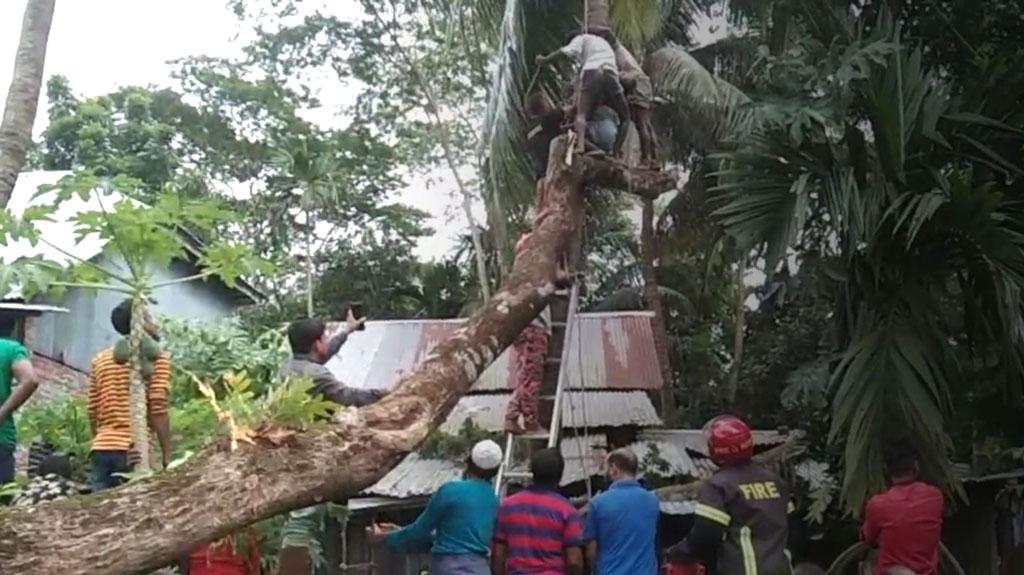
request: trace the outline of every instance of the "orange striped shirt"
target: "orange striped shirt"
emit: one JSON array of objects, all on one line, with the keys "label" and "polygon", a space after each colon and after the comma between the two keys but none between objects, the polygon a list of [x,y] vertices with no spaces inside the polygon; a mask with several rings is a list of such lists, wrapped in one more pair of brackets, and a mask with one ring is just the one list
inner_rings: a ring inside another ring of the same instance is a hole
[{"label": "orange striped shirt", "polygon": [[[115,361],[112,348],[98,353],[93,359],[90,378],[88,415],[95,429],[92,450],[127,451],[132,446],[130,390],[131,371],[128,364],[121,364]],[[154,363],[154,371],[146,387],[148,416],[167,414],[171,369],[171,363],[166,353],[161,353]]]}]

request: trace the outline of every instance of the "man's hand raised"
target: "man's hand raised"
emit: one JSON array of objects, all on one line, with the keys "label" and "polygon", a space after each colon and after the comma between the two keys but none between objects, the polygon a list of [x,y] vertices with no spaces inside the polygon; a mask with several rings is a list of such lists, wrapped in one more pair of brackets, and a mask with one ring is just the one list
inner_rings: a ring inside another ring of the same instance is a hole
[{"label": "man's hand raised", "polygon": [[366,317],[356,319],[351,309],[347,312],[346,323],[346,331],[349,333],[359,330],[366,322]]}]

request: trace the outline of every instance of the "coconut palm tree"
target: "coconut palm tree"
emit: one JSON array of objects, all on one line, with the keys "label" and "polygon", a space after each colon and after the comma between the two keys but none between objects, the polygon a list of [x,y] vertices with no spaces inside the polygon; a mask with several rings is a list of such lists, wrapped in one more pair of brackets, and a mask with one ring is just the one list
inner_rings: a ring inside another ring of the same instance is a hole
[{"label": "coconut palm tree", "polygon": [[32,131],[40,95],[47,46],[56,0],[28,0],[24,16],[21,36],[15,60],[14,70],[0,127],[0,208],[5,207],[13,190],[19,173],[23,168],[31,141]]},{"label": "coconut palm tree", "polygon": [[[565,35],[586,25],[611,27],[650,72],[659,96],[668,102],[663,106],[672,110],[659,125],[665,128],[660,136],[672,144],[664,148],[663,160],[679,163],[689,161],[696,144],[708,144],[736,131],[749,130],[753,115],[747,112],[749,100],[737,88],[713,75],[681,47],[694,20],[711,8],[713,2],[698,0],[604,0],[554,3],[531,0],[476,2],[480,18],[495,18],[496,13],[502,15],[498,36],[498,60],[482,137],[486,187],[485,198],[490,207],[503,206],[505,210],[523,210],[533,199],[533,188],[523,153],[527,125],[521,105],[527,91],[538,88],[559,96],[572,81],[558,73],[535,68],[534,56],[549,53],[564,43]],[[664,379],[671,383],[667,337],[656,276],[657,242],[653,232],[654,202],[644,199],[641,247],[644,292],[648,307],[655,312],[654,332]],[[668,413],[672,411],[671,385],[667,385],[663,403]]]}]

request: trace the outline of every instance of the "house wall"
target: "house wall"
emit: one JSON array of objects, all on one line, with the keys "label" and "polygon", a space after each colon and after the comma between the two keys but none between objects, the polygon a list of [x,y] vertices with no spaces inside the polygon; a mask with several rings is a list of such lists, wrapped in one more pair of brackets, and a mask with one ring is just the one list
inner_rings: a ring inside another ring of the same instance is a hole
[{"label": "house wall", "polygon": [[[116,292],[71,289],[59,299],[51,298],[46,302],[67,307],[69,314],[46,314],[32,320],[31,333],[26,342],[33,351],[81,371],[88,371],[93,357],[97,352],[113,345],[119,337],[110,324],[110,313],[125,297]],[[213,320],[227,316],[240,306],[235,294],[218,282],[193,281],[157,289],[154,296],[158,303],[151,308],[158,315],[195,320]],[[169,269],[152,269],[153,282],[157,283],[185,277],[196,273],[195,267],[185,261],[174,261]],[[114,261],[102,256],[93,261],[107,268],[121,270],[124,265],[115,265]]]}]

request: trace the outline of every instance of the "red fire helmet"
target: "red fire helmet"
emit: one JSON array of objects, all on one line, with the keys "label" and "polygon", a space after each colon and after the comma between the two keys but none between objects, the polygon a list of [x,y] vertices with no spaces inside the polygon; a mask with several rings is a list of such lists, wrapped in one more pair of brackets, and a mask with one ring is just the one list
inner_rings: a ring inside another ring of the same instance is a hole
[{"label": "red fire helmet", "polygon": [[725,415],[714,418],[706,425],[710,456],[713,462],[720,466],[735,465],[749,461],[753,455],[753,439],[750,427],[742,420],[737,417],[729,415]]}]

